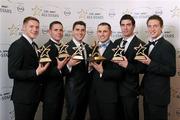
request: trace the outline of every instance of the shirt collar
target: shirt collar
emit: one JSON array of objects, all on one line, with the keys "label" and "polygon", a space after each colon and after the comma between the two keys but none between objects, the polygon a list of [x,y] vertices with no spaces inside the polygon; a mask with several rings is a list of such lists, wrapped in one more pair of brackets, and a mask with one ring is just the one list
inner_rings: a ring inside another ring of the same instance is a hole
[{"label": "shirt collar", "polygon": [[107,41],[103,43],[99,41],[98,44],[100,45],[105,44],[107,47],[109,45],[110,41],[110,39],[108,40]]},{"label": "shirt collar", "polygon": [[21,35],[24,37],[25,37],[27,41],[31,44],[32,44],[33,40],[28,37],[27,35],[23,34]]},{"label": "shirt collar", "polygon": [[84,42],[79,42],[74,38],[72,39],[76,46],[79,47],[81,43],[82,43]]},{"label": "shirt collar", "polygon": [[135,35],[133,33],[133,35],[127,38],[123,38],[123,40],[126,40],[129,44],[131,42]]},{"label": "shirt collar", "polygon": [[55,40],[52,38],[50,38],[50,40],[57,44],[60,44],[60,41],[59,43]]}]

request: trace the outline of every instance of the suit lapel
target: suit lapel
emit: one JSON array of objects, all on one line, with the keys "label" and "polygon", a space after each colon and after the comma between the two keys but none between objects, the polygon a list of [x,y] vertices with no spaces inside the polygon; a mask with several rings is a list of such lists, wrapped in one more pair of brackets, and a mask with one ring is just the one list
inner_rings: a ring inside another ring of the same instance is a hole
[{"label": "suit lapel", "polygon": [[68,49],[67,47],[68,54],[73,55],[75,51],[75,49],[72,49],[76,47],[75,43],[74,43],[72,39],[67,45],[68,45]]},{"label": "suit lapel", "polygon": [[109,44],[110,45],[108,45],[103,54],[103,55],[106,59],[111,60],[113,55],[113,50],[112,52],[113,46],[113,44],[111,40]]},{"label": "suit lapel", "polygon": [[137,39],[135,35],[134,37],[130,43],[127,50],[126,49],[125,56],[129,59],[136,57],[134,56],[135,54],[134,55],[135,52],[134,47],[140,46],[138,45],[137,44]]},{"label": "suit lapel", "polygon": [[158,50],[160,47],[162,43],[164,38],[163,37],[159,39],[157,43],[154,47],[149,55],[149,56],[153,56],[154,55],[158,52]]},{"label": "suit lapel", "polygon": [[22,39],[23,44],[24,42],[24,47],[25,45],[28,50],[27,52],[30,52],[31,54],[34,58],[38,58],[37,54],[36,53],[36,52],[32,46],[28,41],[27,39],[22,36],[20,39]]}]

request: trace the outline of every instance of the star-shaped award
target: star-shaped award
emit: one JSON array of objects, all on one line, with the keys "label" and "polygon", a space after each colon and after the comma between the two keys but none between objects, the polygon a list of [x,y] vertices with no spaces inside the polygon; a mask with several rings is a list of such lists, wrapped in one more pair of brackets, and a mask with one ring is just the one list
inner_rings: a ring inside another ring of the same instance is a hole
[{"label": "star-shaped award", "polygon": [[114,52],[114,54],[112,60],[116,61],[117,60],[121,60],[119,61],[124,60],[123,56],[124,48],[123,48],[118,45],[117,47],[112,49]]},{"label": "star-shaped award", "polygon": [[73,48],[75,51],[72,56],[73,59],[79,60],[83,60],[84,59],[83,56],[82,50],[83,51],[82,47],[78,46],[80,47],[73,47]]},{"label": "star-shaped award", "polygon": [[144,46],[140,43],[138,47],[134,47],[134,48],[137,52],[136,51],[136,55],[134,59],[137,60],[145,60],[147,58],[143,55],[145,55],[144,51],[145,51],[147,47]]},{"label": "star-shaped award", "polygon": [[60,44],[58,52],[58,57],[59,59],[63,59],[70,56],[67,51],[67,49],[68,45],[66,44]]},{"label": "star-shaped award", "polygon": [[51,60],[49,56],[50,47],[49,49],[50,45],[46,47],[44,45],[37,51],[40,51],[40,58],[39,62],[42,63],[51,62]]},{"label": "star-shaped award", "polygon": [[99,62],[105,60],[106,58],[100,55],[99,50],[98,52],[99,47],[96,42],[95,40],[94,43],[91,47],[92,48],[92,52],[89,58],[88,57],[88,61],[92,62],[93,61]]}]

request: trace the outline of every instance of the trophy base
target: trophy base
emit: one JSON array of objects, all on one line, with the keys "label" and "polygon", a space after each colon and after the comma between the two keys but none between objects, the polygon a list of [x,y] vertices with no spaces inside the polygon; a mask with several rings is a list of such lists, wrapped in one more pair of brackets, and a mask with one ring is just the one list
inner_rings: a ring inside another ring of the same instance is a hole
[{"label": "trophy base", "polygon": [[49,58],[41,58],[39,62],[42,63],[46,63],[51,62],[51,59]]},{"label": "trophy base", "polygon": [[58,57],[59,60],[64,60],[62,59],[67,58],[71,56],[68,54],[60,54]]},{"label": "trophy base", "polygon": [[76,60],[82,60],[85,59],[81,56],[73,56],[72,58]]},{"label": "trophy base", "polygon": [[94,62],[99,61],[105,61],[103,60],[107,59],[102,56],[99,56],[95,57],[90,57],[88,60],[88,61],[92,62],[96,61]]},{"label": "trophy base", "polygon": [[146,60],[146,57],[142,55],[143,56],[135,56],[135,58],[133,59],[138,60]]},{"label": "trophy base", "polygon": [[115,61],[123,61],[125,59],[122,57],[113,57],[112,60]]}]

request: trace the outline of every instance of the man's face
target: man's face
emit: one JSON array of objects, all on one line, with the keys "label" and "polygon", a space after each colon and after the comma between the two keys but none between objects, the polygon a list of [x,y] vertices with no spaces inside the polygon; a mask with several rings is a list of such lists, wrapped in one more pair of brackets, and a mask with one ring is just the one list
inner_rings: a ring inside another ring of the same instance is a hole
[{"label": "man's face", "polygon": [[157,38],[159,35],[160,37],[160,35],[162,32],[162,27],[160,26],[160,22],[158,20],[154,19],[150,20],[149,20],[147,24],[149,36],[153,39]]},{"label": "man's face", "polygon": [[127,20],[129,19],[125,20],[127,19],[123,20],[122,20],[120,25],[123,36],[123,37],[127,38],[125,37],[129,37],[133,35],[134,30],[135,26],[132,24],[131,20]]},{"label": "man's face", "polygon": [[30,39],[34,39],[38,36],[39,32],[39,23],[37,21],[33,20],[29,20],[28,22],[23,25],[23,30],[25,35],[26,34]]},{"label": "man's face", "polygon": [[63,26],[59,24],[54,24],[50,30],[49,28],[49,34],[54,40],[58,42],[62,39],[63,35]]},{"label": "man's face", "polygon": [[99,41],[103,43],[110,39],[110,37],[112,33],[112,32],[108,27],[107,25],[100,25],[99,27],[98,25],[97,32],[97,36]]},{"label": "man's face", "polygon": [[84,38],[86,33],[86,29],[85,26],[81,25],[76,25],[73,30],[72,33],[73,37],[79,42],[83,42],[82,41]]}]

